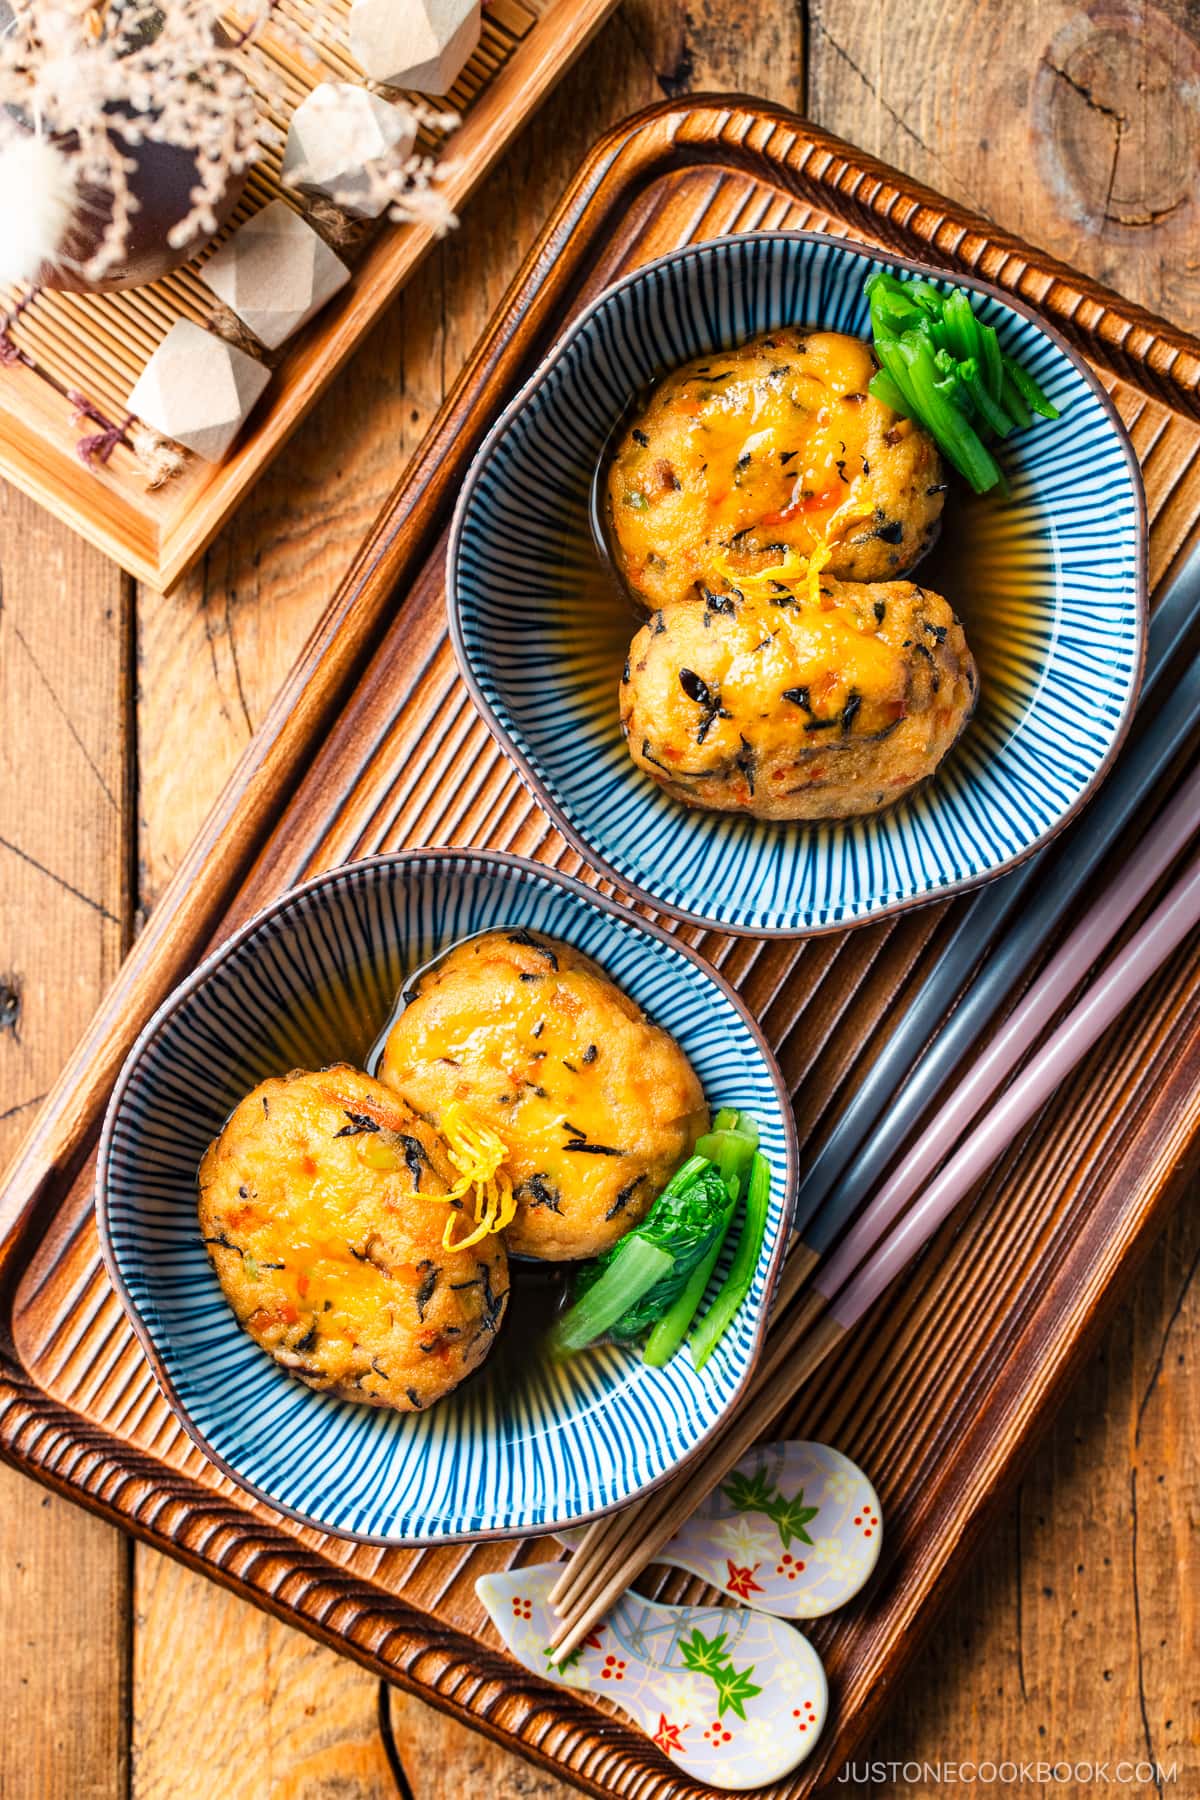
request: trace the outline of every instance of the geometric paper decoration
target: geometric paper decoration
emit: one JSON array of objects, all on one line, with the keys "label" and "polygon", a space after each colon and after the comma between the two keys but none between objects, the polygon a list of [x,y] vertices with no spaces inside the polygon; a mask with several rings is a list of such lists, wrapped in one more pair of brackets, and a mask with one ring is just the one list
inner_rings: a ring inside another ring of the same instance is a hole
[{"label": "geometric paper decoration", "polygon": [[480,38],[480,0],[354,0],[350,17],[350,45],[353,56],[368,75],[386,86],[402,87],[433,95],[446,95]]},{"label": "geometric paper decoration", "polygon": [[358,85],[325,81],[315,88],[292,115],[282,165],[282,178],[305,193],[330,199],[342,210],[361,218],[377,218],[389,203],[385,193],[373,192],[364,167],[390,153],[400,161],[412,151],[416,131],[408,110],[396,106]]},{"label": "geometric paper decoration", "polygon": [[154,429],[210,462],[220,461],[270,379],[270,370],[246,353],[190,321],[177,320],[148,361],[129,397],[128,410]]},{"label": "geometric paper decoration", "polygon": [[268,348],[275,348],[310,318],[350,279],[350,271],[312,227],[283,200],[276,200],[249,218],[199,271],[200,278]]}]

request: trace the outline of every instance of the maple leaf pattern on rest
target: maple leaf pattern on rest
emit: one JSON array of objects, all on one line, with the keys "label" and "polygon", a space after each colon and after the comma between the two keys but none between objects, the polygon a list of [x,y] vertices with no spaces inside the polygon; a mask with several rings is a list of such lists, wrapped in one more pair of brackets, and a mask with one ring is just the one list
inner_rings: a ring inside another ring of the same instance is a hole
[{"label": "maple leaf pattern on rest", "polygon": [[725,1648],[727,1633],[723,1632],[711,1639],[705,1637],[702,1631],[696,1626],[689,1639],[681,1639],[679,1647],[686,1667],[691,1670],[711,1677],[730,1660]]},{"label": "maple leaf pattern on rest", "polygon": [[818,1514],[819,1507],[803,1505],[803,1489],[790,1502],[780,1495],[766,1510],[778,1529],[784,1549],[789,1549],[794,1538],[806,1545],[813,1545],[813,1540],[804,1527]]},{"label": "maple leaf pattern on rest", "polygon": [[660,1714],[659,1724],[653,1740],[665,1753],[679,1752],[683,1750],[680,1733],[682,1729],[686,1729],[686,1725],[682,1726],[674,1722],[669,1722],[664,1714]]},{"label": "maple leaf pattern on rest", "polygon": [[819,1507],[805,1506],[803,1488],[791,1500],[770,1481],[764,1470],[759,1469],[751,1479],[735,1469],[721,1490],[725,1497],[738,1511],[763,1513],[776,1524],[784,1550],[789,1549],[794,1539],[811,1546],[813,1542],[805,1527],[818,1513]]},{"label": "maple leaf pattern on rest", "polygon": [[754,1664],[744,1670],[737,1670],[731,1666],[717,1671],[712,1677],[717,1689],[718,1701],[718,1716],[723,1717],[727,1710],[731,1710],[742,1720],[746,1720],[745,1705],[746,1701],[761,1693],[763,1689],[750,1679],[754,1672]]},{"label": "maple leaf pattern on rest", "polygon": [[747,1512],[767,1512],[776,1492],[763,1470],[759,1470],[751,1479],[735,1469],[720,1490],[736,1510]]},{"label": "maple leaf pattern on rest", "polygon": [[[560,1672],[564,1672],[578,1665],[586,1648],[598,1649],[602,1647],[601,1636],[604,1627],[602,1623],[592,1628],[572,1651],[557,1661],[557,1667]],[[547,1646],[544,1653],[552,1665],[556,1665],[556,1652]]]},{"label": "maple leaf pattern on rest", "polygon": [[744,1567],[736,1565],[732,1559],[727,1558],[727,1575],[726,1586],[730,1592],[743,1599],[749,1599],[752,1593],[761,1593],[765,1591],[754,1579],[759,1563]]},{"label": "maple leaf pattern on rest", "polygon": [[709,1640],[698,1627],[693,1629],[690,1639],[681,1639],[679,1648],[687,1667],[709,1679],[716,1688],[719,1718],[731,1711],[745,1721],[745,1703],[763,1690],[751,1680],[755,1664],[743,1669],[736,1668],[726,1647],[728,1633],[724,1632]]}]

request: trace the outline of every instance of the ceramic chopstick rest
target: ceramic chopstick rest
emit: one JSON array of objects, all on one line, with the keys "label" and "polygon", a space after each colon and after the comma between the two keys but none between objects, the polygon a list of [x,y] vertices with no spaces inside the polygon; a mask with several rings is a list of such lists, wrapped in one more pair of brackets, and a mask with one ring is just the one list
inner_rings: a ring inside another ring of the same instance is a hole
[{"label": "ceramic chopstick rest", "polygon": [[186,319],[175,322],[146,364],[128,400],[129,411],[152,428],[210,462],[221,460],[270,379],[270,370],[238,348]]},{"label": "ceramic chopstick rest", "polygon": [[402,87],[437,96],[446,95],[480,40],[480,4],[477,0],[353,0],[349,24],[350,50],[366,75],[386,86]]},{"label": "ceramic chopstick rest", "polygon": [[386,191],[374,189],[367,173],[368,166],[384,157],[403,158],[413,150],[416,128],[410,110],[395,105],[362,87],[346,82],[325,82],[315,87],[291,117],[281,171],[283,180],[309,196],[328,199],[345,212],[360,218],[377,218],[389,204]]},{"label": "ceramic chopstick rest", "polygon": [[[877,1564],[882,1540],[882,1514],[876,1493],[864,1473],[840,1452],[821,1444],[797,1441],[754,1446],[655,1557],[656,1562],[685,1569],[757,1610],[797,1619],[818,1618],[847,1603],[862,1588]],[[572,1531],[555,1534],[571,1546],[583,1533]]]},{"label": "ceramic chopstick rest", "polygon": [[548,1597],[562,1567],[553,1564],[480,1576],[475,1590],[509,1650],[525,1667],[554,1684],[609,1697],[638,1724],[679,1768],[698,1781],[729,1790],[751,1789],[783,1777],[811,1753],[828,1712],[827,1683],[819,1658],[796,1629],[770,1616],[742,1609],[664,1606],[627,1591],[562,1666],[553,1664],[546,1649],[557,1621]]},{"label": "ceramic chopstick rest", "polygon": [[285,200],[275,200],[245,221],[199,271],[200,278],[267,348],[275,349],[306,322],[350,279],[350,271],[318,234]]}]

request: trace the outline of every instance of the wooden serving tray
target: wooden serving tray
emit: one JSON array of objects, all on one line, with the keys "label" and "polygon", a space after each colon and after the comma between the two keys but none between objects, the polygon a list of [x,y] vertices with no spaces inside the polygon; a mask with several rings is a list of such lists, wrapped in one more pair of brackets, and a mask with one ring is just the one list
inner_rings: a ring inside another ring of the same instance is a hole
[{"label": "wooden serving tray", "polygon": [[[358,1547],[296,1527],[225,1480],[186,1439],[161,1398],[102,1270],[92,1211],[93,1156],[103,1106],[124,1053],[152,1007],[215,938],[298,878],[366,852],[418,844],[485,845],[520,852],[591,878],[527,794],[474,713],[446,642],[442,581],[446,525],[470,458],[496,413],[573,313],[613,276],[680,244],[728,232],[785,225],[848,234],[981,275],[1041,308],[1092,362],[1128,425],[1143,465],[1152,525],[1150,567],[1157,588],[1195,546],[1200,505],[1200,344],[788,114],[747,100],[715,99],[658,106],[607,136],[588,159],[549,225],[46,1106],[0,1200],[0,1447],[18,1466],[597,1794],[651,1800],[701,1793],[617,1714],[528,1676],[505,1655],[473,1595],[479,1573],[552,1555],[545,1540],[401,1552]],[[1200,941],[1193,940],[1061,1091],[1047,1113],[850,1341],[784,1426],[837,1444],[872,1473],[888,1516],[883,1567],[862,1597],[811,1632],[831,1678],[833,1717],[814,1758],[772,1794],[800,1797],[829,1779],[872,1723],[1042,1423],[1066,1388],[1200,1152]],[[843,935],[766,943],[685,932],[742,990],[775,1045],[795,1094],[802,1145],[856,1082],[951,919],[945,903]]]},{"label": "wooden serving tray", "polygon": [[[197,271],[209,252],[158,282],[120,293],[97,295],[40,291],[9,327],[9,338],[23,358],[0,368],[0,473],[117,561],[129,574],[168,592],[190,568],[436,239],[427,225],[361,227],[339,252],[353,269],[348,285],[274,357],[270,384],[226,459],[214,465],[188,454],[182,473],[153,489],[127,438],[118,442],[109,459],[82,467],[76,445],[97,424],[81,421],[73,397],[81,394],[112,423],[126,418],[128,397],[148,357],[179,318],[203,324],[216,304]],[[480,42],[444,102],[463,122],[450,138],[422,130],[421,148],[440,151],[448,165],[443,190],[453,208],[460,208],[616,4],[618,0],[485,0]],[[224,235],[275,197],[296,195],[281,184],[279,171],[290,113],[321,80],[364,81],[363,72],[339,43],[345,40],[351,0],[280,0],[280,15],[315,47],[311,63],[299,60],[290,42],[267,28],[259,43],[273,69],[286,109],[266,108],[277,141],[264,149]],[[0,315],[11,316],[24,290],[0,288]],[[328,45],[311,32],[316,17],[333,28]]]}]

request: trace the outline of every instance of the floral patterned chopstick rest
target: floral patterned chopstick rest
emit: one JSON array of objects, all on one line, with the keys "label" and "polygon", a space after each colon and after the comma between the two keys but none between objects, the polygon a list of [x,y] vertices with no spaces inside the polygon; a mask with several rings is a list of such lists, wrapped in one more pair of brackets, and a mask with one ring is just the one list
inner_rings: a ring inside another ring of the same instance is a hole
[{"label": "floral patterned chopstick rest", "polygon": [[552,1663],[546,1647],[558,1622],[548,1600],[562,1565],[551,1564],[481,1576],[475,1590],[509,1650],[526,1668],[557,1685],[608,1696],[687,1774],[712,1786],[738,1791],[778,1780],[798,1765],[815,1745],[827,1713],[828,1697],[824,1670],[814,1651],[794,1628],[765,1613],[721,1607],[674,1607],[651,1602],[628,1590],[561,1667]]},{"label": "floral patterned chopstick rest", "polygon": [[[654,1559],[659,1563],[683,1568],[756,1610],[796,1619],[818,1618],[847,1603],[862,1588],[876,1566],[882,1541],[882,1515],[876,1492],[862,1471],[839,1451],[817,1443],[796,1441],[754,1446]],[[575,1529],[555,1534],[572,1548],[584,1533]]]}]

